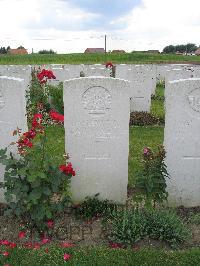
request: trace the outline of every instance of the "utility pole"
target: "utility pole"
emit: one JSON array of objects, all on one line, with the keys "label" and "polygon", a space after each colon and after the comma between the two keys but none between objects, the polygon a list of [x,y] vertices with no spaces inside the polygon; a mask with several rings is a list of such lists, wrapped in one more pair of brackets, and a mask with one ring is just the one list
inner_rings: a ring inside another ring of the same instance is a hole
[{"label": "utility pole", "polygon": [[105,56],[107,52],[106,53],[107,45],[107,36],[105,34]]}]

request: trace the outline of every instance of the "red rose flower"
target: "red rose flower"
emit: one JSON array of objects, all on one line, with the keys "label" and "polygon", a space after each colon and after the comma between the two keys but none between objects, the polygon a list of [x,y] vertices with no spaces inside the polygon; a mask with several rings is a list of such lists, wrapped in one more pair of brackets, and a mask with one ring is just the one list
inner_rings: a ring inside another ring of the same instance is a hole
[{"label": "red rose flower", "polygon": [[35,243],[33,246],[34,249],[40,249],[40,244],[39,243]]},{"label": "red rose flower", "polygon": [[52,228],[54,225],[54,221],[52,220],[48,220],[47,223],[48,228]]},{"label": "red rose flower", "polygon": [[26,236],[26,232],[24,231],[20,231],[18,235],[19,240],[20,239],[22,239]]},{"label": "red rose flower", "polygon": [[64,122],[64,115],[58,113],[52,110],[51,110],[49,114],[51,118],[52,119],[60,122]]},{"label": "red rose flower", "polygon": [[118,243],[111,243],[110,246],[112,248],[122,248],[122,244]]},{"label": "red rose flower", "polygon": [[48,238],[42,238],[41,240],[42,244],[46,244],[50,242],[50,239]]},{"label": "red rose flower", "polygon": [[11,242],[8,247],[10,248],[14,248],[18,245],[16,243],[12,242]]},{"label": "red rose flower", "polygon": [[33,246],[31,242],[28,242],[24,244],[24,247],[27,248],[32,248],[32,246]]},{"label": "red rose flower", "polygon": [[41,72],[37,74],[37,77],[40,83],[40,84],[44,84],[46,83],[48,79],[56,79],[56,78],[52,71],[51,70],[47,70],[43,69],[42,70]]},{"label": "red rose flower", "polygon": [[7,240],[2,240],[1,243],[3,245],[9,245],[11,243]]},{"label": "red rose flower", "polygon": [[76,244],[66,242],[62,242],[64,243],[61,243],[61,247],[66,248],[74,247],[75,245]]},{"label": "red rose flower", "polygon": [[76,173],[75,172],[73,168],[71,163],[66,164],[68,165],[60,165],[60,168],[59,166],[60,171],[61,171],[67,175],[70,175],[75,176]]},{"label": "red rose flower", "polygon": [[33,118],[32,124],[33,128],[41,128],[42,126],[41,127],[42,119],[42,114],[35,114]]},{"label": "red rose flower", "polygon": [[7,251],[3,252],[2,255],[6,257],[9,256],[10,253]]},{"label": "red rose flower", "polygon": [[63,259],[66,261],[68,261],[71,257],[71,255],[66,253],[63,255]]},{"label": "red rose flower", "polygon": [[112,62],[107,62],[106,64],[106,68],[110,67],[111,69],[113,66]]}]

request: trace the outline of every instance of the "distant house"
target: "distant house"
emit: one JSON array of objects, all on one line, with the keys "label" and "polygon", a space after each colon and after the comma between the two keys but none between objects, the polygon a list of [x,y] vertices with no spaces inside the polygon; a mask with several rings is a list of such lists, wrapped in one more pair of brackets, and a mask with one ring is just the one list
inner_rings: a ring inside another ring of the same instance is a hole
[{"label": "distant house", "polygon": [[183,55],[183,52],[177,51],[174,53],[177,55]]},{"label": "distant house", "polygon": [[195,55],[199,56],[200,54],[200,47],[195,51]]},{"label": "distant house", "polygon": [[118,53],[116,54],[127,53],[123,50],[113,50],[112,53]]},{"label": "distant house", "polygon": [[87,48],[84,53],[105,53],[105,52],[104,48]]},{"label": "distant house", "polygon": [[21,55],[28,54],[27,50],[24,48],[19,48],[17,49],[10,49],[8,50],[8,54],[15,55]]},{"label": "distant house", "polygon": [[160,53],[159,50],[148,50],[147,52],[149,53],[158,54]]}]

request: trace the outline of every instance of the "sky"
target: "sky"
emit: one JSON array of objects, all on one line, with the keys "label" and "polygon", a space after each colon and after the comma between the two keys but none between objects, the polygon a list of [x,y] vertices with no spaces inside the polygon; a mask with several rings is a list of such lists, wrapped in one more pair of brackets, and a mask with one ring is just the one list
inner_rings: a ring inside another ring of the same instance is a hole
[{"label": "sky", "polygon": [[198,46],[200,45],[200,0],[192,0],[188,1],[184,0],[0,0],[0,46],[15,48],[21,45],[25,47],[30,53],[32,51],[37,52],[44,49],[52,49],[58,53],[71,53],[84,52],[85,48],[104,47],[104,36],[107,35],[107,50],[122,49],[128,52],[135,50],[161,50],[168,45],[185,44],[189,42],[194,43]]}]

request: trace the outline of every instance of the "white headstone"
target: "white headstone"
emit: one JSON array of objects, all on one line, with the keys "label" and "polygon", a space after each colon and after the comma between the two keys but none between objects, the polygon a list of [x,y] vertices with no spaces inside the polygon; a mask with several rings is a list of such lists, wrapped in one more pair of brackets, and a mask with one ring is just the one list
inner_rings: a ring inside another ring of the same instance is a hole
[{"label": "white headstone", "polygon": [[7,76],[16,78],[20,78],[24,80],[26,88],[27,91],[29,84],[30,86],[31,78],[31,66],[29,65],[3,65],[5,66],[1,66],[0,71],[0,76]]},{"label": "white headstone", "polygon": [[97,76],[110,77],[110,73],[111,73],[109,69],[105,67],[100,67],[94,66],[96,67],[89,67],[85,68],[84,72],[83,70],[85,77],[93,76]]},{"label": "white headstone", "polygon": [[116,67],[115,77],[118,78],[126,79],[127,75],[128,68],[129,69],[133,68],[130,66],[132,65],[122,64],[117,64]]},{"label": "white headstone", "polygon": [[58,67],[52,67],[51,69],[56,78],[57,79],[52,79],[48,80],[48,83],[52,85],[57,85],[61,82],[65,82],[63,81],[70,79],[70,74],[68,69],[66,69]]},{"label": "white headstone", "polygon": [[157,69],[156,73],[157,81],[163,81],[165,80],[167,75],[169,74],[167,73],[173,69],[179,69],[186,70],[192,66],[189,64],[168,64],[162,65],[164,64],[159,64],[158,66],[157,64]]},{"label": "white headstone", "polygon": [[[16,140],[13,136],[13,131],[17,129],[17,127],[23,131],[21,132],[27,131],[27,122],[25,114],[26,114],[26,110],[25,89],[26,89],[24,79],[2,76],[0,76],[0,149],[8,146],[12,142]],[[0,181],[2,182],[4,179],[4,166],[0,164]],[[0,202],[3,202],[4,200],[3,190],[1,188],[0,193]],[[10,151],[16,152],[15,146],[10,146]]]},{"label": "white headstone", "polygon": [[166,150],[166,163],[168,171],[171,176],[170,180],[168,181],[169,203],[173,206],[177,206],[184,205],[185,207],[200,206],[200,79],[192,78],[190,79],[186,79],[171,81],[167,83],[166,90],[166,105],[165,128],[165,139],[164,143]]},{"label": "white headstone", "polygon": [[132,67],[125,70],[120,73],[119,70],[117,76],[126,80],[130,81],[130,111],[132,112],[136,111],[141,112],[141,111],[150,112],[151,103],[152,85],[153,84],[152,77],[152,73],[149,66],[147,65],[132,65]]},{"label": "white headstone", "polygon": [[93,196],[99,192],[101,199],[106,199],[115,201],[119,203],[125,203],[127,195],[128,173],[129,130],[130,107],[129,104],[129,83],[126,81],[112,78],[96,77],[89,77],[70,80],[64,82],[64,86],[65,138],[66,152],[69,153],[70,159],[76,171],[76,176],[72,178],[71,186],[72,194],[72,198],[74,202],[79,202],[84,200],[86,196]]},{"label": "white headstone", "polygon": [[71,79],[75,78],[79,78],[80,76],[80,72],[83,71],[84,73],[84,64],[74,65],[76,64],[72,65],[68,64],[66,65],[64,65],[64,69],[68,70],[69,72],[69,78]]}]

